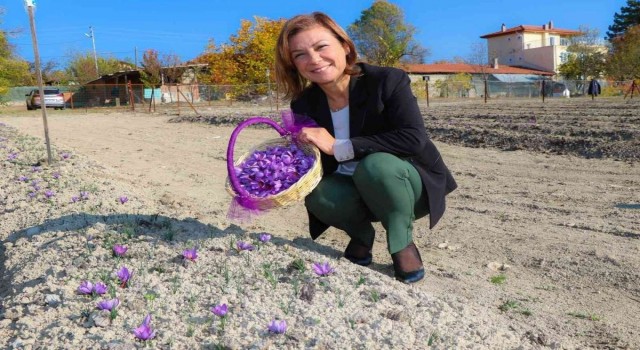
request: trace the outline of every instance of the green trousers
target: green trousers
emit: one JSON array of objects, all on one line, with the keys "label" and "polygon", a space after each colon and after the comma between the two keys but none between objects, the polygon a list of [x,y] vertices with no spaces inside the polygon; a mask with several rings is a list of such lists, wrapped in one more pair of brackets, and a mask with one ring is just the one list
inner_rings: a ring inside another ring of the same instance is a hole
[{"label": "green trousers", "polygon": [[412,241],[413,221],[429,214],[427,196],[423,188],[420,176],[412,164],[388,153],[374,153],[360,160],[353,176],[335,173],[324,177],[316,188],[305,199],[306,208],[321,221],[346,232],[350,237],[369,247],[373,246],[375,234],[372,222],[380,221],[387,234],[388,250],[392,254],[404,249]]}]

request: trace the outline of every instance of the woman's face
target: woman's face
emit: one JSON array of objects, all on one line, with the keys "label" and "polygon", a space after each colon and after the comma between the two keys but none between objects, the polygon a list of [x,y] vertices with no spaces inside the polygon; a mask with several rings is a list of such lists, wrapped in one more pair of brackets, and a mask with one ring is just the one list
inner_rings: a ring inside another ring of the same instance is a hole
[{"label": "woman's face", "polygon": [[318,25],[307,30],[298,33],[289,39],[290,55],[295,66],[298,71],[304,78],[321,86],[326,85],[335,84],[344,74],[346,66],[346,55],[349,53],[348,46],[342,44],[333,34],[330,30]]}]

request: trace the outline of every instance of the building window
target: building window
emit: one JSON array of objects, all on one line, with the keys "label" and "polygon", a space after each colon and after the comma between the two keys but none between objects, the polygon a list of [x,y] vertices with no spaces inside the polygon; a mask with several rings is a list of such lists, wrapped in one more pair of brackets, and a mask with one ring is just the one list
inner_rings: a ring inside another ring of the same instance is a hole
[{"label": "building window", "polygon": [[560,41],[560,45],[565,46],[569,46],[569,40],[565,38],[561,38]]},{"label": "building window", "polygon": [[567,52],[564,52],[560,53],[560,62],[562,63],[566,63],[568,61],[569,53]]},{"label": "building window", "polygon": [[550,42],[550,45],[553,46],[555,45],[555,37],[551,37],[549,38]]},{"label": "building window", "polygon": [[518,36],[518,40],[521,40],[523,38],[520,36]]}]

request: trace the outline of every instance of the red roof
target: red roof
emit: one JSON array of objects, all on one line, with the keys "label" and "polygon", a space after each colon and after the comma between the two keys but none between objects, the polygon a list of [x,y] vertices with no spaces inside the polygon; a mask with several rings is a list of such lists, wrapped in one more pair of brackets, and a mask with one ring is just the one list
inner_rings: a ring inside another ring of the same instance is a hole
[{"label": "red roof", "polygon": [[581,32],[576,30],[563,29],[559,28],[555,28],[551,26],[551,28],[547,25],[542,26],[534,25],[520,25],[518,26],[495,32],[483,35],[479,38],[488,38],[511,34],[516,33],[523,32],[538,33],[542,33],[546,32],[549,33],[569,36],[582,34]]},{"label": "red roof", "polygon": [[483,73],[490,74],[529,74],[549,76],[555,75],[555,72],[544,71],[505,65],[498,65],[498,68],[494,68],[490,66],[485,66],[462,63],[441,63],[437,64],[406,64],[401,67],[408,73],[419,74],[458,73],[474,73],[479,74]]}]

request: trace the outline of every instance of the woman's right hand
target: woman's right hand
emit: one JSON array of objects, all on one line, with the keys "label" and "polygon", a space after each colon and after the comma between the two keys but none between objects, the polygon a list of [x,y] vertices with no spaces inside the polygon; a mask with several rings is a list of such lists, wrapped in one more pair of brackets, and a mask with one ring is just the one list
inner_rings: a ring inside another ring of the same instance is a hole
[{"label": "woman's right hand", "polygon": [[334,155],[333,146],[335,142],[335,138],[324,128],[318,127],[304,127],[298,135],[298,139],[303,142],[312,143],[321,150],[320,151],[328,155]]}]

